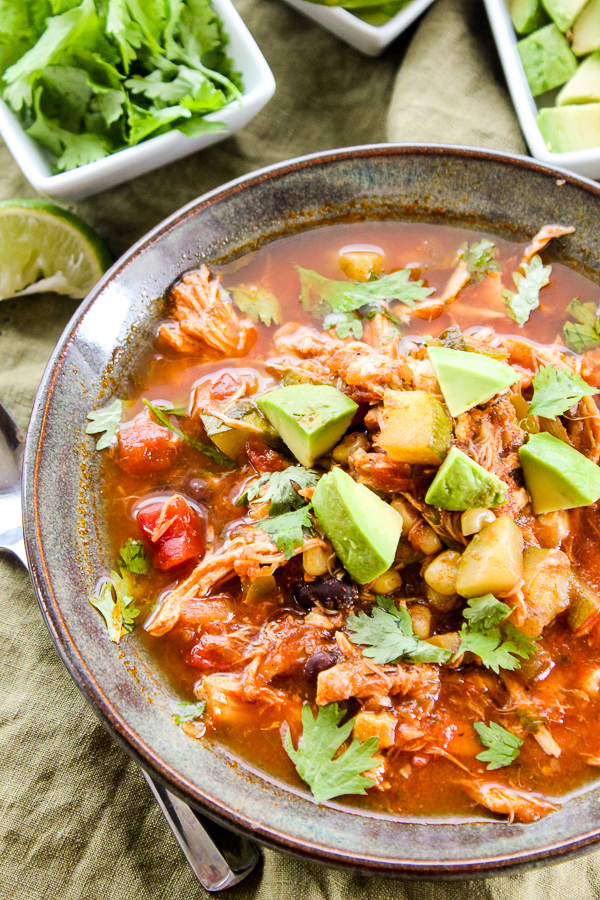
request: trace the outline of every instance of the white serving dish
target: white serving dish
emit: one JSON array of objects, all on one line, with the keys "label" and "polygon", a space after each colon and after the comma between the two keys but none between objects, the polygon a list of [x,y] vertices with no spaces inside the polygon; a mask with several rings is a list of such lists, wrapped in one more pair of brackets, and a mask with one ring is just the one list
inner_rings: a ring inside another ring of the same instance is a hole
[{"label": "white serving dish", "polygon": [[213,4],[223,23],[230,40],[229,51],[243,80],[243,95],[241,101],[232,102],[221,110],[207,115],[206,120],[223,122],[227,128],[219,133],[188,137],[178,130],[174,130],[112,154],[105,158],[67,172],[52,175],[50,154],[26,134],[18,120],[5,103],[0,100],[0,134],[30,184],[41,193],[65,200],[79,200],[129,180],[223,140],[246,125],[264,107],[275,91],[275,81],[269,66],[249,31],[230,0],[213,0]]},{"label": "white serving dish", "polygon": [[532,156],[543,162],[566,169],[591,178],[600,179],[600,147],[586,150],[561,153],[551,152],[547,146],[537,124],[538,107],[530,89],[517,48],[517,38],[505,0],[484,0],[491,26],[515,109],[523,132]]},{"label": "white serving dish", "polygon": [[318,23],[366,55],[379,56],[388,45],[397,37],[423,12],[430,6],[433,0],[414,0],[383,26],[373,26],[363,21],[345,9],[325,6],[302,0],[284,0],[291,6]]}]

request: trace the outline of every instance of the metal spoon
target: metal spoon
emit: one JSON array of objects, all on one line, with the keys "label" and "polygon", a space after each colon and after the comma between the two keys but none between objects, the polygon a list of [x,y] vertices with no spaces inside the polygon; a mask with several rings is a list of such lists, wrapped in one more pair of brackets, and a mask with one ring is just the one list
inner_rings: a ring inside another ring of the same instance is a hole
[{"label": "metal spoon", "polygon": [[[203,887],[209,891],[222,891],[239,883],[253,870],[259,858],[258,850],[253,843],[204,818],[142,770],[144,776],[189,864]],[[28,568],[23,538],[21,495],[21,476],[23,445],[23,437],[16,423],[0,401],[0,548],[10,551]]]}]

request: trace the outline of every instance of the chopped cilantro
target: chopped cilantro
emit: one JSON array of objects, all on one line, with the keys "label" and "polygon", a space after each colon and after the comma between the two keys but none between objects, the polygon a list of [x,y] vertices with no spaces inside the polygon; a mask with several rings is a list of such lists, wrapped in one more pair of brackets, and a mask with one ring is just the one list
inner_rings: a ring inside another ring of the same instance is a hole
[{"label": "chopped cilantro", "polygon": [[457,254],[458,258],[463,260],[472,279],[485,277],[490,272],[497,271],[499,267],[496,261],[497,249],[494,243],[488,239],[484,239],[471,245],[467,243],[462,244]]},{"label": "chopped cilantro", "polygon": [[206,701],[199,701],[197,702],[181,702],[177,704],[179,712],[173,715],[174,720],[176,725],[181,725],[193,721],[202,717],[204,713],[206,705]]},{"label": "chopped cilantro", "polygon": [[533,381],[534,393],[527,415],[537,415],[549,418],[554,418],[564,412],[584,397],[598,393],[597,389],[589,385],[578,374],[573,374],[568,370],[550,365],[545,365],[535,375]]},{"label": "chopped cilantro", "polygon": [[597,305],[591,302],[581,303],[578,298],[574,298],[566,309],[566,313],[571,316],[577,321],[564,323],[563,334],[566,346],[575,352],[581,354],[596,347],[600,341],[600,318]]},{"label": "chopped cilantro", "polygon": [[374,781],[363,774],[373,768],[376,762],[374,757],[379,745],[378,738],[372,737],[361,743],[356,737],[343,753],[334,756],[353,730],[354,718],[341,725],[339,724],[346,713],[334,702],[318,708],[316,720],[308,703],[302,707],[303,734],[297,750],[295,750],[288,727],[283,744],[299,775],[309,786],[318,803],[346,794],[365,794],[366,789],[374,786]]},{"label": "chopped cilantro", "polygon": [[140,612],[134,605],[134,599],[133,595],[135,588],[127,574],[112,571],[110,579],[103,584],[98,597],[94,596],[90,597],[90,603],[100,611],[105,620],[111,641],[118,643],[124,634],[133,630],[134,621]]},{"label": "chopped cilantro", "polygon": [[510,623],[505,624],[502,630],[498,627],[486,628],[481,625],[470,626],[466,622],[462,627],[460,633],[461,643],[460,652],[470,652],[480,658],[482,665],[498,674],[500,669],[515,670],[520,668],[520,661],[518,657],[526,659],[535,654],[535,641],[525,635]]},{"label": "chopped cilantro", "polygon": [[302,546],[304,542],[304,529],[308,530],[312,528],[312,521],[310,515],[311,503],[298,509],[278,516],[266,518],[257,522],[254,527],[265,532],[271,539],[278,549],[283,551],[286,559],[290,559],[297,548]]},{"label": "chopped cilantro", "polygon": [[130,572],[136,574],[147,574],[150,569],[150,564],[147,558],[143,545],[141,541],[128,538],[123,546],[120,550],[120,555],[123,567]]},{"label": "chopped cilantro", "polygon": [[298,489],[302,489],[316,486],[320,476],[316,471],[297,466],[290,466],[282,471],[265,473],[250,485],[248,489],[236,500],[236,506],[242,506],[252,502],[259,496],[261,487],[268,486],[266,491],[260,495],[261,502],[270,501],[269,515],[274,517],[297,509],[306,504],[307,500],[298,493]]},{"label": "chopped cilantro", "polygon": [[452,654],[449,650],[431,644],[415,637],[410,616],[405,607],[397,607],[391,598],[378,595],[370,617],[365,612],[359,612],[358,616],[350,615],[346,623],[350,639],[355,644],[363,645],[362,655],[369,657],[377,664],[384,664],[402,661],[417,663],[443,663],[449,660]]},{"label": "chopped cilantro", "polygon": [[433,288],[423,287],[423,281],[410,281],[411,269],[407,268],[393,273],[365,283],[355,282],[347,286],[342,299],[336,306],[336,310],[345,312],[357,310],[366,305],[378,301],[396,300],[410,307],[414,307],[423,301],[433,293]]},{"label": "chopped cilantro", "polygon": [[487,769],[492,770],[508,766],[518,757],[524,741],[493,721],[488,726],[480,722],[473,725],[481,743],[488,749],[477,755],[478,760],[488,763]]},{"label": "chopped cilantro", "polygon": [[85,428],[85,433],[91,435],[104,432],[96,444],[96,449],[101,450],[110,446],[117,432],[121,420],[123,405],[121,399],[115,399],[110,406],[88,413],[86,418],[90,420],[90,424]]},{"label": "chopped cilantro", "polygon": [[168,416],[172,415],[176,416],[181,414],[173,408],[158,407],[146,399],[143,399],[143,403],[148,407],[153,414],[160,425],[166,428],[207,457],[211,459],[223,468],[232,469],[236,467],[236,464],[215,447],[198,440],[187,435],[177,426],[173,425]]},{"label": "chopped cilantro", "polygon": [[540,257],[536,254],[530,262],[523,265],[523,273],[519,272],[513,273],[514,283],[517,289],[515,292],[505,289],[503,293],[503,298],[509,309],[510,315],[521,325],[525,324],[529,318],[531,312],[539,306],[539,294],[541,289],[549,283],[551,271],[551,266],[544,266]]},{"label": "chopped cilantro", "polygon": [[236,306],[255,324],[260,320],[264,324],[270,327],[272,323],[281,324],[282,318],[281,308],[277,297],[267,288],[241,285],[230,289],[231,296]]},{"label": "chopped cilantro", "polygon": [[490,629],[499,625],[512,611],[511,607],[498,600],[490,593],[484,596],[468,600],[468,608],[463,611],[463,616],[469,623],[471,627],[480,627],[484,629]]}]

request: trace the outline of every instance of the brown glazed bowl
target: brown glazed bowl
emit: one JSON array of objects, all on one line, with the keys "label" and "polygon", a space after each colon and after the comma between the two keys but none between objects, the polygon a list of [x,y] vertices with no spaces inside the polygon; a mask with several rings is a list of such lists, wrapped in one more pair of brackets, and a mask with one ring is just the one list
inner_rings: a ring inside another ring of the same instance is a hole
[{"label": "brown glazed bowl", "polygon": [[272,847],[319,862],[368,872],[422,879],[450,879],[482,877],[558,861],[592,848],[600,838],[600,802],[594,787],[563,804],[561,810],[533,825],[509,825],[502,821],[424,821],[369,815],[335,802],[317,805],[306,792],[277,783],[216,744],[189,739],[171,720],[173,700],[134,632],[117,646],[109,641],[103,622],[88,600],[98,574],[110,568],[98,475],[99,457],[84,430],[88,411],[118,395],[164,311],[163,295],[178,275],[202,262],[223,261],[288,232],[330,223],[376,217],[411,218],[473,227],[522,240],[533,235],[542,224],[557,221],[575,226],[575,235],[555,246],[556,257],[600,283],[600,187],[594,183],[516,156],[445,146],[380,145],[326,152],[271,167],[233,182],[198,199],[159,225],[119,260],[86,299],[66,329],[47,368],[36,401],[26,444],[24,478],[25,539],[35,587],[46,624],[69,672],[106,727],[137,762],[204,813]]}]

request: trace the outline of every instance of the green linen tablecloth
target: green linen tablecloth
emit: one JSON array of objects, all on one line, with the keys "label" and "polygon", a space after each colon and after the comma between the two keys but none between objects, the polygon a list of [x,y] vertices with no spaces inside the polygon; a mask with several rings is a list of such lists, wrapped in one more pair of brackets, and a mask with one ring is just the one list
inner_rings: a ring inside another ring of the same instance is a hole
[{"label": "green linen tablecloth", "polygon": [[[204,192],[260,166],[312,151],[382,140],[460,142],[523,152],[525,148],[501,76],[498,60],[481,4],[472,0],[439,0],[421,22],[377,60],[366,59],[277,0],[234,0],[270,63],[277,81],[277,92],[269,105],[241,134],[209,150],[79,204],[77,211],[98,229],[116,257],[165,216]],[[14,560],[0,558],[0,900],[189,900],[207,897],[186,864],[136,765],[107,735],[68,676],[43,625],[27,574]],[[363,900],[479,898],[587,900],[600,897],[598,854],[526,875],[459,884],[407,883],[336,872],[265,851],[262,866],[231,894],[238,900],[333,900],[355,898]],[[45,362],[77,304],[57,297],[39,296],[0,305],[0,396],[25,428]],[[33,195],[5,147],[0,146],[0,200]]]}]

